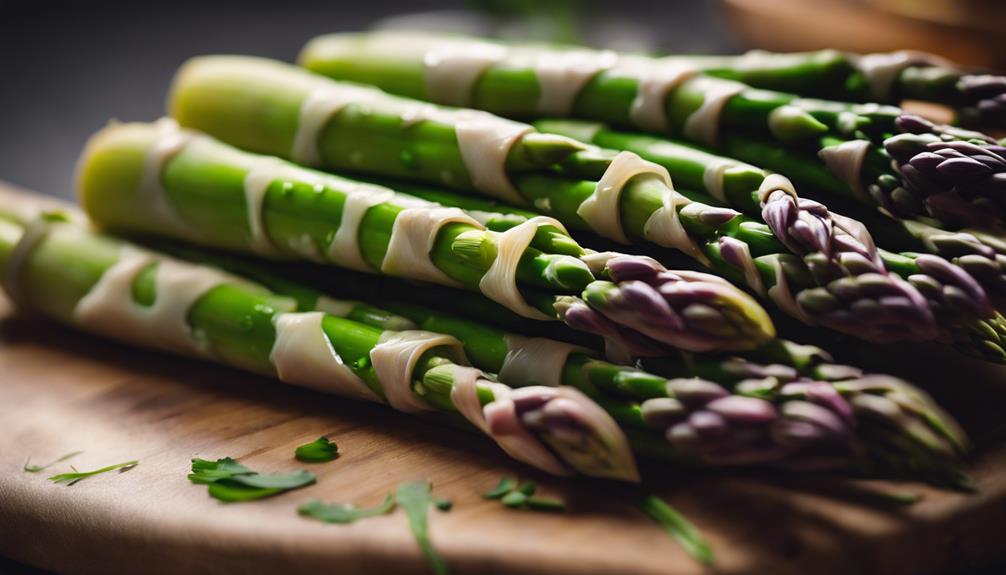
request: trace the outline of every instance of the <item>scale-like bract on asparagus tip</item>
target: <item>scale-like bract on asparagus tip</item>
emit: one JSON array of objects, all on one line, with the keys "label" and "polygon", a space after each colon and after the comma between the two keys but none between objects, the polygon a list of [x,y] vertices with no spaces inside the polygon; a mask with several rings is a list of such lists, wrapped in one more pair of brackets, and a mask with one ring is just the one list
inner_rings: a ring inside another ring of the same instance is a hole
[{"label": "scale-like bract on asparagus tip", "polygon": [[590,285],[584,293],[584,300],[611,320],[669,345],[693,351],[749,349],[774,336],[774,326],[763,308],[753,298],[716,276],[692,271],[669,271],[653,260],[614,257],[607,264],[608,275],[616,282],[598,281]]},{"label": "scale-like bract on asparagus tip", "polygon": [[639,475],[634,458],[624,433],[609,415],[584,394],[573,388],[535,386],[516,389],[511,395],[517,417],[530,429],[555,450],[567,464],[585,474],[631,481],[639,481]]}]

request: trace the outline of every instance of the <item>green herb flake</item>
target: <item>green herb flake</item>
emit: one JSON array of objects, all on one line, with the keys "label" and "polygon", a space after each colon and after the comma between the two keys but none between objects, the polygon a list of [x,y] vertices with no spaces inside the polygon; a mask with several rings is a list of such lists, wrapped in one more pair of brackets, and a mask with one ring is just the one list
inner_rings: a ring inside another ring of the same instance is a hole
[{"label": "green herb flake", "polygon": [[483,498],[488,499],[500,499],[508,493],[512,491],[517,485],[517,480],[509,477],[502,477],[497,485],[490,491],[482,495]]},{"label": "green herb flake", "polygon": [[399,484],[395,494],[395,500],[407,515],[412,532],[420,548],[426,557],[431,568],[438,575],[445,575],[449,572],[446,564],[433,547],[429,537],[428,528],[428,511],[430,506],[434,504],[436,498],[432,495],[430,482],[425,481],[415,481]]},{"label": "green herb flake", "polygon": [[187,478],[192,482],[198,484],[208,484],[213,483],[221,479],[227,479],[241,475],[254,474],[254,471],[229,457],[225,457],[214,461],[199,459],[193,459],[191,468],[192,472]]},{"label": "green herb flake", "polygon": [[528,501],[528,495],[520,491],[514,490],[502,497],[500,501],[505,506],[513,508],[518,508],[523,506]]},{"label": "green herb flake", "polygon": [[208,491],[209,495],[216,499],[226,503],[253,501],[280,494],[284,492],[284,489],[276,488],[259,488],[233,483],[229,480],[221,480],[208,485]]},{"label": "green herb flake", "polygon": [[498,499],[504,506],[516,509],[525,508],[537,511],[557,512],[565,510],[565,504],[560,498],[534,497],[537,487],[536,482],[530,481],[519,484],[517,480],[507,477],[503,477],[495,488],[491,491],[481,496],[486,499]]},{"label": "green herb flake", "polygon": [[394,510],[395,504],[393,496],[389,494],[380,505],[368,508],[357,508],[351,504],[344,505],[340,504],[325,504],[319,501],[310,501],[302,504],[297,511],[303,516],[309,517],[325,523],[332,523],[345,524],[354,522],[360,519],[386,514]]},{"label": "green herb flake", "polygon": [[283,473],[267,474],[260,474],[229,457],[225,457],[214,461],[192,459],[192,472],[187,478],[194,484],[208,484],[208,493],[213,497],[224,502],[240,502],[257,500],[309,485],[314,483],[317,477],[312,473],[304,470]]},{"label": "green herb flake", "polygon": [[300,461],[310,463],[320,463],[334,461],[339,455],[337,445],[326,437],[323,436],[314,441],[298,446],[295,451],[295,458]]},{"label": "green herb flake", "polygon": [[72,458],[83,453],[83,451],[75,451],[66,454],[51,462],[42,466],[30,464],[31,459],[30,455],[26,460],[23,469],[24,472],[35,473],[42,471],[57,464]]},{"label": "green herb flake", "polygon": [[441,498],[434,497],[433,502],[434,505],[438,510],[446,512],[451,510],[453,506],[453,502],[449,500]]},{"label": "green herb flake", "polygon": [[47,479],[58,484],[64,484],[71,486],[86,478],[117,470],[121,473],[128,471],[139,464],[139,460],[135,460],[112,465],[91,471],[83,472],[79,472],[74,468],[74,473],[65,473],[52,476]]},{"label": "green herb flake", "polygon": [[537,489],[537,486],[535,482],[529,481],[520,485],[516,490],[516,491],[528,496],[533,496]]},{"label": "green herb flake", "polygon": [[224,481],[231,483],[253,488],[258,488],[288,490],[295,489],[309,485],[315,482],[316,478],[312,472],[303,470],[296,471],[270,474],[262,474],[256,473],[241,475],[237,475]]},{"label": "green herb flake", "polygon": [[555,512],[562,512],[566,510],[565,503],[561,500],[556,498],[536,497],[528,497],[526,500],[526,504],[528,508],[536,511]]},{"label": "green herb flake", "polygon": [[711,566],[714,562],[714,553],[697,528],[678,511],[661,499],[652,495],[647,497],[641,502],[640,509],[660,526],[683,547],[686,552],[700,563]]}]

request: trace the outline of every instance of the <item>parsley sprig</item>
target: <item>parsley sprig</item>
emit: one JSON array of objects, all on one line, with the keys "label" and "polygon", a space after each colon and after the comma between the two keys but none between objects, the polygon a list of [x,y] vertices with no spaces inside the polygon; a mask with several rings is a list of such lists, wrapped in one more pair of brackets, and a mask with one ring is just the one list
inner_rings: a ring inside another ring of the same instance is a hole
[{"label": "parsley sprig", "polygon": [[[445,511],[445,501],[434,497],[431,490],[431,484],[427,481],[413,481],[400,484],[396,489],[395,498],[396,503],[401,507],[408,517],[410,528],[420,548],[426,557],[431,569],[438,575],[447,575],[449,571],[446,563],[435,550],[429,537],[428,522],[428,510],[431,505]],[[446,508],[450,508],[448,503]]]},{"label": "parsley sprig", "polygon": [[59,474],[47,478],[57,484],[64,484],[71,486],[87,478],[112,471],[118,470],[121,473],[131,470],[139,464],[139,460],[133,460],[125,462],[111,465],[90,471],[80,472],[71,466],[75,472]]},{"label": "parsley sprig", "polygon": [[58,458],[44,465],[32,465],[30,455],[26,460],[23,469],[24,472],[35,473],[42,471],[57,464],[65,461],[83,453],[83,451],[74,451],[61,456]]},{"label": "parsley sprig", "polygon": [[686,517],[663,500],[656,496],[651,495],[644,498],[640,505],[640,509],[660,526],[683,547],[687,553],[702,564],[709,565],[714,564],[714,553],[699,531]]},{"label": "parsley sprig", "polygon": [[313,484],[316,479],[312,472],[301,470],[283,473],[261,474],[229,457],[225,457],[214,461],[199,459],[192,459],[192,471],[187,478],[194,484],[208,484],[208,491],[211,496],[223,502],[239,502],[256,500],[286,492]]},{"label": "parsley sprig", "polygon": [[431,506],[443,511],[451,510],[452,502],[433,495],[431,484],[427,481],[413,481],[400,484],[393,495],[389,494],[381,504],[371,508],[357,508],[351,504],[325,504],[319,501],[309,501],[300,506],[298,510],[301,515],[327,523],[346,524],[362,519],[390,513],[396,506],[401,508],[407,516],[411,530],[421,550],[426,557],[433,571],[438,575],[447,575],[448,569],[445,562],[436,551],[429,537],[428,520],[428,511]]},{"label": "parsley sprig", "polygon": [[389,494],[382,503],[376,506],[367,508],[358,508],[351,504],[325,504],[316,500],[306,502],[299,507],[298,511],[301,515],[315,519],[322,522],[344,524],[351,523],[363,518],[372,517],[389,513],[395,508],[394,498]]},{"label": "parsley sprig", "polygon": [[295,451],[295,458],[301,462],[316,463],[327,462],[335,460],[339,455],[338,448],[336,444],[330,440],[325,435],[314,441],[298,446]]},{"label": "parsley sprig", "polygon": [[558,512],[565,511],[565,504],[561,499],[535,496],[537,485],[530,481],[520,483],[515,479],[508,477],[503,477],[494,489],[482,495],[484,499],[497,499],[505,506],[511,508],[525,508],[540,511]]}]

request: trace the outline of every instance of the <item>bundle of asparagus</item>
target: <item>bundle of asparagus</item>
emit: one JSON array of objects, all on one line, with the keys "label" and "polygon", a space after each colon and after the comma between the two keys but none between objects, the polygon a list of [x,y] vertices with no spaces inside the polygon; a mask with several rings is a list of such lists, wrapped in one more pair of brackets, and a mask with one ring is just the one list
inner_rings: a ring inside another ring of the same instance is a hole
[{"label": "bundle of asparagus", "polygon": [[[478,191],[506,201],[532,205],[572,228],[588,229],[621,242],[641,241],[681,250],[716,272],[765,295],[792,316],[875,341],[922,340],[941,337],[931,305],[917,287],[922,286],[940,310],[951,308],[965,319],[948,323],[947,336],[970,352],[1003,358],[998,339],[992,346],[984,345],[988,324],[976,325],[994,315],[984,293],[968,274],[937,257],[908,258],[877,251],[865,227],[844,217],[836,233],[837,215],[809,216],[822,223],[809,233],[787,221],[808,221],[788,180],[752,168],[746,172],[736,161],[708,156],[702,168],[717,177],[711,198],[673,189],[666,168],[625,153],[618,154],[534,131],[532,127],[483,114],[424,105],[376,91],[325,80],[278,63],[249,58],[217,57],[191,60],[177,75],[170,103],[174,116],[184,125],[202,129],[235,145],[308,161],[330,168],[438,182]],[[772,213],[794,212],[771,228],[743,218],[736,211],[708,205],[738,194],[737,182],[748,196],[739,206],[749,210],[752,202],[764,203]],[[470,160],[479,150],[477,137],[494,143],[492,159]],[[911,282],[887,271],[884,259],[891,260]],[[285,116],[283,123],[268,119]],[[455,199],[445,205],[460,206]]]},{"label": "bundle of asparagus", "polygon": [[[824,255],[831,254],[844,267],[869,265],[869,271],[890,270],[910,282],[926,296],[944,331],[966,353],[1006,362],[1006,321],[993,307],[983,287],[999,293],[1006,285],[1006,256],[998,256],[963,233],[940,233],[933,228],[899,222],[881,216],[867,217],[868,225],[831,211],[822,203],[805,198],[807,188],[813,190],[813,186],[801,186],[799,198],[777,190],[766,196],[762,186],[771,173],[756,166],[662,137],[614,130],[598,123],[573,120],[540,120],[533,124],[543,132],[565,135],[600,146],[630,151],[667,169],[677,184],[694,191],[688,195],[707,203],[727,205],[766,223],[777,239],[799,253],[812,250],[820,253],[811,270],[831,270]],[[904,249],[900,254],[876,247],[870,230],[878,230],[879,244]],[[765,154],[753,153],[747,155],[759,157],[776,156],[779,164],[793,163],[781,155],[764,150]],[[823,172],[815,180],[832,177]],[[918,254],[919,250],[933,255]]]},{"label": "bundle of asparagus", "polygon": [[476,290],[520,315],[535,320],[565,320],[569,303],[587,300],[611,327],[608,334],[614,357],[651,355],[667,345],[694,351],[717,349],[750,349],[775,336],[774,327],[765,311],[750,297],[716,276],[687,271],[663,271],[646,281],[623,276],[648,259],[632,256],[589,253],[568,236],[560,223],[549,218],[533,218],[504,233],[488,232],[481,223],[459,209],[440,207],[381,188],[301,168],[275,158],[244,153],[195,132],[180,130],[171,120],[155,124],[110,125],[90,140],[79,163],[79,191],[83,206],[93,220],[108,229],[166,236],[276,258],[296,258],[331,263],[350,268]]},{"label": "bundle of asparagus", "polygon": [[[925,297],[939,324],[939,340],[949,344],[966,355],[1000,363],[1006,362],[1006,318],[993,308],[981,285],[963,269],[937,257],[915,254],[902,255],[879,250],[884,265],[903,277]],[[458,207],[490,219],[486,226],[495,231],[502,231],[539,214],[482,199],[473,198],[419,185],[398,183],[398,189],[412,195],[436,202],[441,205]],[[743,218],[743,224],[749,227],[764,227],[773,229],[797,222],[796,229],[803,226],[796,215],[770,226],[750,218]],[[870,284],[870,274],[876,274],[876,268],[866,267],[861,280],[865,290]],[[603,334],[601,330],[591,328],[593,322],[576,323],[578,329]],[[853,289],[847,283],[836,280],[834,284],[837,292],[846,288]],[[656,273],[656,269],[648,270],[643,266],[637,266],[637,274]],[[856,322],[850,318],[849,330],[854,333]],[[575,322],[578,318],[567,315],[567,323]],[[731,278],[729,270],[716,272]],[[828,215],[826,209],[815,217]],[[844,259],[843,266],[854,267]],[[690,191],[690,196],[698,195]]]},{"label": "bundle of asparagus", "polygon": [[[265,279],[264,284],[200,263],[178,259],[95,232],[52,214],[25,223],[5,211],[0,218],[0,265],[7,293],[20,305],[84,329],[139,345],[212,360],[347,397],[383,402],[398,410],[466,420],[493,438],[513,457],[555,474],[577,473],[630,481],[639,480],[634,455],[709,465],[772,465],[803,469],[842,469],[874,475],[915,476],[946,484],[960,480],[955,462],[965,443],[955,424],[918,391],[903,382],[884,376],[861,376],[838,382],[746,380],[728,388],[702,379],[667,379],[595,359],[590,351],[554,341],[521,337],[409,304],[392,304],[393,313],[355,302],[339,301],[284,279],[250,262],[234,266],[232,270]],[[225,265],[236,260],[201,254],[188,247],[180,251]],[[356,321],[320,310],[327,309],[366,320]],[[501,382],[477,368],[498,370]],[[537,384],[515,390],[504,383]]]},{"label": "bundle of asparagus", "polygon": [[591,475],[635,481],[639,477],[626,438],[609,415],[581,393],[569,388],[528,387],[518,391],[486,379],[480,371],[469,367],[460,343],[450,336],[419,330],[390,331],[323,312],[297,312],[295,300],[272,293],[263,286],[209,267],[184,262],[105,236],[94,234],[82,226],[41,218],[24,229],[8,222],[0,222],[0,261],[7,293],[21,307],[36,310],[58,320],[133,344],[209,359],[290,382],[357,399],[382,402],[404,412],[445,411],[457,413],[495,439],[510,454],[523,462],[565,475],[574,470]]},{"label": "bundle of asparagus", "polygon": [[[757,164],[762,167],[784,173],[798,185],[802,195],[835,205],[841,205],[844,211],[853,214],[867,225],[880,244],[892,250],[928,253],[942,256],[965,268],[988,288],[999,290],[1006,286],[1002,281],[1006,267],[1006,242],[998,225],[983,228],[951,226],[930,217],[898,218],[885,209],[875,210],[872,203],[867,205],[857,201],[849,201],[847,184],[814,159],[793,154],[763,139],[743,135],[725,134],[721,148],[726,155]],[[983,153],[976,155],[985,161],[993,157]],[[941,165],[948,158],[942,158],[937,165]],[[896,198],[908,198],[896,194]],[[948,146],[957,145],[951,141]]]},{"label": "bundle of asparagus", "polygon": [[[982,170],[986,156],[996,165],[1002,159],[998,147],[978,134],[933,128],[927,134],[908,133],[895,143],[902,151],[915,151],[900,166],[913,165],[907,172],[893,168],[883,145],[904,129],[897,124],[904,111],[897,107],[810,99],[787,93],[755,89],[737,81],[701,74],[701,68],[685,60],[626,56],[577,48],[516,47],[476,39],[454,38],[417,33],[383,32],[368,34],[335,34],[314,39],[303,50],[300,63],[312,70],[334,78],[374,84],[395,93],[453,105],[466,105],[514,117],[565,116],[604,121],[619,126],[673,134],[695,143],[717,148],[726,133],[748,133],[770,138],[774,146],[811,158],[818,155],[845,182],[844,191],[862,201],[874,203],[902,218],[933,217],[949,225],[1002,223],[1000,170]],[[934,162],[927,153],[960,159],[944,170],[917,170],[915,162],[928,167]],[[965,185],[977,179],[983,180],[981,186]]]},{"label": "bundle of asparagus", "polygon": [[[998,186],[1006,163],[997,144],[980,134],[926,123],[887,106],[829,102],[745,87],[708,62],[648,58],[576,49],[517,48],[475,40],[385,34],[332,36],[311,42],[301,59],[325,75],[373,83],[392,92],[518,116],[567,115],[673,133],[741,157],[765,145],[775,154],[791,155],[797,181],[821,179],[826,193],[854,194],[912,222],[869,219],[868,226],[798,195],[789,178],[671,141],[569,121],[514,122],[483,111],[445,108],[388,94],[375,87],[342,83],[284,64],[255,58],[203,57],[184,65],[173,84],[169,118],[153,124],[112,124],[89,140],[78,166],[80,199],[92,223],[73,211],[38,213],[15,200],[0,208],[0,271],[6,292],[17,305],[128,343],[211,360],[282,380],[476,428],[516,459],[550,472],[639,481],[637,457],[676,464],[844,471],[866,476],[909,477],[961,487],[959,460],[968,447],[961,431],[925,394],[899,379],[835,363],[825,351],[778,338],[769,316],[754,299],[719,276],[752,290],[801,320],[879,342],[946,339],[972,353],[1003,360],[1005,325],[982,286],[1006,286],[994,230],[968,236],[951,227],[994,221]],[[566,228],[588,231],[625,245],[650,244],[683,252],[716,275],[668,268],[651,257],[593,251],[575,241]],[[490,309],[493,326],[442,309]],[[913,240],[910,247],[876,248],[873,235]],[[534,333],[498,327],[515,317],[535,322]],[[355,181],[311,168],[353,171],[382,181]],[[558,340],[541,337],[538,320],[553,320]],[[432,184],[491,196],[488,200],[428,187]],[[93,231],[91,225],[132,237],[139,245]]]}]

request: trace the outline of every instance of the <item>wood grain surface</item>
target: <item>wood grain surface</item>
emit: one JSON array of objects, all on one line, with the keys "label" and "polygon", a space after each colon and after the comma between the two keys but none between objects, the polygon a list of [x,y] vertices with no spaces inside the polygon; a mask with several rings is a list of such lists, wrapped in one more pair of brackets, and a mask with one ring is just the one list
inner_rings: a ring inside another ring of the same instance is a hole
[{"label": "wood grain surface", "polygon": [[[860,361],[890,367],[925,383],[962,421],[978,445],[971,471],[980,490],[976,495],[942,492],[925,486],[748,472],[703,473],[648,469],[650,481],[638,488],[601,482],[561,480],[541,475],[508,459],[486,439],[437,426],[373,405],[340,400],[205,363],[130,348],[14,311],[0,298],[0,556],[64,573],[424,573],[428,570],[400,512],[347,525],[325,525],[297,517],[296,506],[310,498],[375,505],[400,482],[424,478],[433,481],[435,493],[455,502],[450,513],[431,512],[432,539],[455,573],[621,573],[924,574],[988,564],[1003,556],[1002,532],[1006,522],[1006,383],[1003,370],[964,360],[939,347],[863,348]],[[190,459],[232,456],[262,472],[309,468],[319,476],[317,485],[259,502],[223,505],[186,480]],[[718,555],[714,570],[696,565],[675,543],[633,507],[646,492],[662,494],[704,532]],[[513,511],[479,497],[504,474],[537,480],[544,494],[565,497],[570,508],[564,515]],[[42,463],[74,450],[85,451],[71,462],[81,471],[136,458],[142,462],[132,471],[93,477],[70,487],[52,484],[46,476],[69,469],[68,462],[36,475],[21,471],[27,455]],[[328,464],[302,464],[292,458],[294,447],[326,433],[339,444],[342,457]],[[875,493],[907,490],[923,495],[923,501],[906,508],[878,502]]]}]

